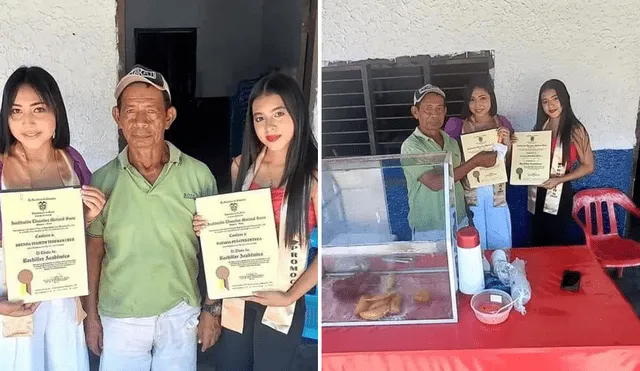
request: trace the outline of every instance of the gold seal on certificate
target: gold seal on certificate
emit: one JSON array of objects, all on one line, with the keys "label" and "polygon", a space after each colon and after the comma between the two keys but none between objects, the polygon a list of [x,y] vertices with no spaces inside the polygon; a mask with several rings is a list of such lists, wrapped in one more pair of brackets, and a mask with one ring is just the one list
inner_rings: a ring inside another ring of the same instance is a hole
[{"label": "gold seal on certificate", "polygon": [[255,291],[273,290],[277,284],[277,272],[279,251],[270,188],[260,189],[205,197],[196,199],[196,211],[207,221],[207,225],[200,233],[208,296],[213,299],[241,297],[253,295]]},{"label": "gold seal on certificate", "polygon": [[[462,148],[465,160],[469,160],[478,153],[485,151],[494,151],[494,144],[498,144],[498,133],[496,129],[491,129],[462,135],[461,140]],[[473,169],[467,176],[470,188],[477,188],[483,186],[503,183],[507,183],[507,176],[505,162],[498,156],[495,165],[489,168],[478,167]]]},{"label": "gold seal on certificate", "polygon": [[0,204],[2,215],[2,236],[8,297],[10,301],[21,300],[27,303],[54,299],[84,296],[88,294],[88,287],[84,216],[80,188],[59,188],[59,189],[24,191],[7,191],[0,193]]},{"label": "gold seal on certificate", "polygon": [[519,132],[515,133],[517,141],[513,143],[512,149],[511,170],[511,176],[510,183],[513,185],[539,185],[549,179],[551,158],[551,131],[538,131],[534,132]]}]

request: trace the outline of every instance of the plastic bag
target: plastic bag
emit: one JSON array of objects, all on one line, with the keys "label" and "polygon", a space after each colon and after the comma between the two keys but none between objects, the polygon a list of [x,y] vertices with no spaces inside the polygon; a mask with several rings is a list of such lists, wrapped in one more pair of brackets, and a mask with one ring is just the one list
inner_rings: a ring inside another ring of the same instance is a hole
[{"label": "plastic bag", "polygon": [[504,285],[511,285],[511,277],[516,275],[515,269],[508,261],[507,251],[503,250],[495,250],[491,256],[491,261],[494,273],[500,280]]},{"label": "plastic bag", "polygon": [[531,298],[531,287],[526,277],[525,262],[517,257],[510,265],[514,268],[514,273],[511,278],[511,295],[514,300],[514,309],[523,315],[527,314],[524,305],[528,303]]},{"label": "plastic bag", "polygon": [[493,146],[493,151],[497,152],[497,154],[498,158],[504,161],[508,150],[508,147],[505,145],[501,143],[495,143]]}]

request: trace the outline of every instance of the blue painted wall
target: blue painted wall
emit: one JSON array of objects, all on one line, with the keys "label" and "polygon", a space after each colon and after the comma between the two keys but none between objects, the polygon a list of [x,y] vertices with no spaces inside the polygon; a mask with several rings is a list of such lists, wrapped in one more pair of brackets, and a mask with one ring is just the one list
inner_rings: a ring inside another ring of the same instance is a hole
[{"label": "blue painted wall", "polygon": [[[629,195],[632,178],[633,156],[633,149],[627,150],[602,150],[594,151],[595,157],[595,172],[589,176],[573,183],[574,192],[590,188],[616,188]],[[411,240],[411,232],[407,221],[408,209],[406,184],[403,172],[399,167],[384,169],[385,185],[389,216],[392,232],[397,235],[399,240]],[[507,186],[507,199],[511,213],[512,221],[513,247],[530,246],[530,240],[529,236],[531,217],[527,210],[527,187]],[[626,220],[625,213],[620,209],[615,209],[618,223],[618,230],[623,233]],[[575,224],[569,232],[577,242],[583,239],[583,231]]]}]

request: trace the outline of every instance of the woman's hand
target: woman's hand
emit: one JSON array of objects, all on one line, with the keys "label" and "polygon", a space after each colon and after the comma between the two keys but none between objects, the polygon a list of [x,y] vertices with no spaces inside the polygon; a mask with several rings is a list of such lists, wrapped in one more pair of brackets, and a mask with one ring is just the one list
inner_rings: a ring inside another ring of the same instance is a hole
[{"label": "woman's hand", "polygon": [[195,214],[193,220],[193,227],[195,234],[199,237],[200,235],[200,231],[206,227],[207,223],[207,221],[201,216],[197,214]]},{"label": "woman's hand", "polygon": [[86,185],[82,187],[82,199],[85,206],[85,220],[88,225],[95,220],[99,215],[103,209],[106,203],[105,195],[97,188],[90,186]]},{"label": "woman's hand", "polygon": [[496,130],[498,130],[499,142],[507,146],[508,147],[510,147],[512,143],[512,136],[511,131],[504,127],[501,127]]},{"label": "woman's hand", "polygon": [[296,301],[296,299],[286,292],[274,291],[265,291],[263,292],[258,292],[254,293],[254,296],[243,298],[246,300],[255,302],[265,306],[280,307],[285,307],[290,305]]},{"label": "woman's hand", "polygon": [[0,297],[0,314],[2,315],[14,317],[20,317],[27,316],[33,314],[39,305],[39,302],[35,303],[24,304],[23,302],[9,302],[6,297]]},{"label": "woman's hand", "polygon": [[561,177],[553,177],[541,184],[541,187],[548,189],[552,189],[554,188],[558,185],[564,182]]}]

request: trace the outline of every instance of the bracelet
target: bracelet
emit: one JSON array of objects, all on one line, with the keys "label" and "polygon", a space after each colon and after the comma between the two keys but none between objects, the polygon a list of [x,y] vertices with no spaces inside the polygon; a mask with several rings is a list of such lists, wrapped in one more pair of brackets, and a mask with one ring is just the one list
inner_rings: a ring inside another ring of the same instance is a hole
[{"label": "bracelet", "polygon": [[222,309],[222,305],[221,301],[217,301],[212,304],[206,304],[206,303],[202,305],[202,311],[207,312],[215,316],[220,316],[221,314]]}]

